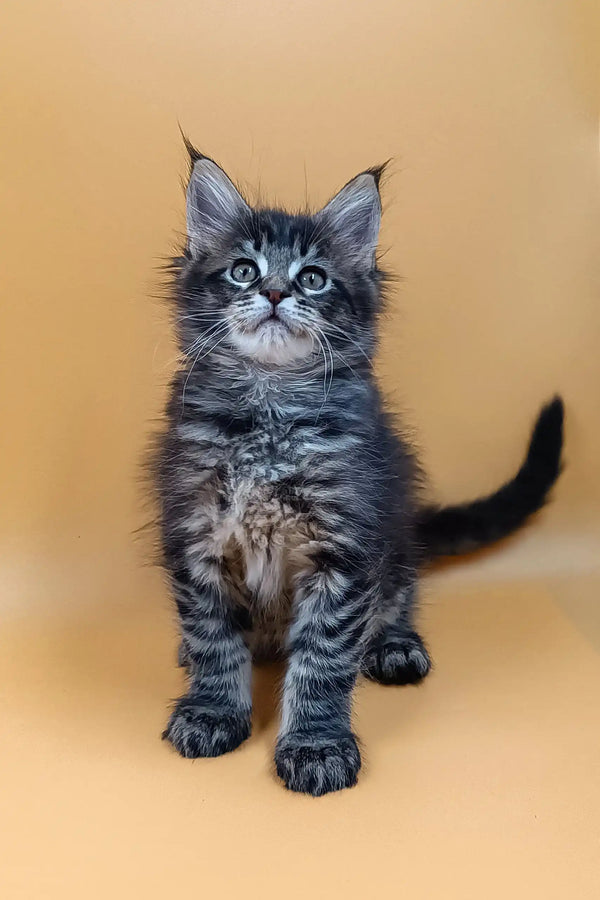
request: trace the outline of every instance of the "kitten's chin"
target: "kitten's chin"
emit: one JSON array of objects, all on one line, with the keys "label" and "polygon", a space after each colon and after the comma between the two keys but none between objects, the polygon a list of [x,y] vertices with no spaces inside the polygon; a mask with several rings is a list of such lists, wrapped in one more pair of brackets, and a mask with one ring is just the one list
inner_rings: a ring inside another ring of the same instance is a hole
[{"label": "kitten's chin", "polygon": [[294,335],[282,322],[268,321],[252,332],[240,332],[233,329],[230,335],[230,342],[239,350],[241,354],[258,362],[279,365],[283,365],[297,361],[312,354],[314,347],[312,339],[304,335]]}]

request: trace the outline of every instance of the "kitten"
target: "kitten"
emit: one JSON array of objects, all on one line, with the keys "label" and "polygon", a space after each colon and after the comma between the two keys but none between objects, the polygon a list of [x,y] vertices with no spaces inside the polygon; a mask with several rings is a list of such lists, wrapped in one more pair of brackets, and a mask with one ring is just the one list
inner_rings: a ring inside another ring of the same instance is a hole
[{"label": "kitten", "polygon": [[317,214],[292,215],[279,210],[250,208],[221,167],[191,148],[191,171],[187,192],[187,248],[177,265],[176,300],[178,337],[185,364],[173,383],[158,466],[164,560],[181,622],[181,662],[187,666],[190,686],[173,710],[164,735],[184,757],[216,756],[232,750],[250,735],[252,658],[285,657],[287,663],[275,760],[277,773],[289,789],[317,796],[354,785],[362,762],[351,724],[351,695],[358,673],[385,684],[416,684],[430,672],[430,656],[414,625],[418,568],[427,558],[474,549],[509,533],[542,505],[560,470],[563,407],[558,397],[540,412],[525,461],[515,478],[494,494],[470,504],[444,509],[420,507],[418,497],[418,470],[412,451],[396,432],[384,407],[372,370],[384,278],[375,258],[381,214],[378,167],[357,175]]}]

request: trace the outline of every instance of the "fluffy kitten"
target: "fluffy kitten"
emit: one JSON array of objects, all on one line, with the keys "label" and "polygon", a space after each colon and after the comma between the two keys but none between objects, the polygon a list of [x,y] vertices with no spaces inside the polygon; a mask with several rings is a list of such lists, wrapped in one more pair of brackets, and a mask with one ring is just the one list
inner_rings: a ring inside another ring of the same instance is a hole
[{"label": "fluffy kitten", "polygon": [[351,695],[358,673],[385,684],[417,683],[430,672],[430,656],[414,625],[418,567],[425,558],[472,549],[509,533],[542,505],[561,468],[562,404],[558,398],[541,411],[524,464],[514,479],[489,498],[445,510],[419,507],[417,470],[411,449],[401,440],[384,408],[372,370],[383,278],[375,257],[381,213],[378,168],[358,174],[317,214],[291,215],[279,210],[250,208],[221,167],[191,148],[192,165],[187,194],[187,249],[177,264],[176,295],[178,338],[185,363],[173,383],[158,469],[164,559],[181,622],[181,660],[190,674],[188,691],[175,705],[164,735],[185,757],[215,756],[235,749],[251,732],[251,658],[281,656],[287,659],[279,735],[275,752],[276,771],[289,789],[319,795],[354,785],[362,761],[351,726]]}]

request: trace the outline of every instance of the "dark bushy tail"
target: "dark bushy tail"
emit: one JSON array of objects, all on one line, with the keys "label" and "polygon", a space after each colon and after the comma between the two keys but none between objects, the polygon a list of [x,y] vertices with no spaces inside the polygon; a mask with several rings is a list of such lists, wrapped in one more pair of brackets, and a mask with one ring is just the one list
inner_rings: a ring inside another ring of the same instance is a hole
[{"label": "dark bushy tail", "polygon": [[557,396],[541,410],[532,434],[525,459],[516,476],[493,494],[470,503],[446,507],[427,507],[421,511],[418,524],[418,538],[426,560],[439,556],[466,553],[505,537],[525,522],[528,517],[543,506],[550,490],[560,474],[564,411],[562,399]]}]

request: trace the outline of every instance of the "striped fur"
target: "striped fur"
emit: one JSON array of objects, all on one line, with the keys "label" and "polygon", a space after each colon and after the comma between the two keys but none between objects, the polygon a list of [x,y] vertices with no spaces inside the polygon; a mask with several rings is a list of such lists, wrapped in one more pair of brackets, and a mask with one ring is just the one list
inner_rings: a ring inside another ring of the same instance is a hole
[{"label": "striped fur", "polygon": [[[161,500],[163,556],[181,621],[181,660],[189,672],[189,689],[173,710],[165,735],[184,757],[213,756],[236,748],[251,732],[251,658],[278,657],[287,659],[275,768],[289,789],[318,795],[355,784],[361,757],[351,727],[351,694],[359,672],[383,683],[415,683],[431,669],[428,653],[413,624],[419,551],[416,540],[418,474],[411,450],[398,435],[384,409],[371,367],[384,278],[375,261],[380,213],[377,169],[359,175],[315,216],[251,209],[217,165],[196,153],[188,189],[188,247],[177,265],[176,300],[177,326],[184,364],[173,383],[157,476]],[[317,270],[321,290],[300,287],[298,272]],[[253,283],[237,284],[235,262],[250,261],[242,269],[257,273]]]}]

